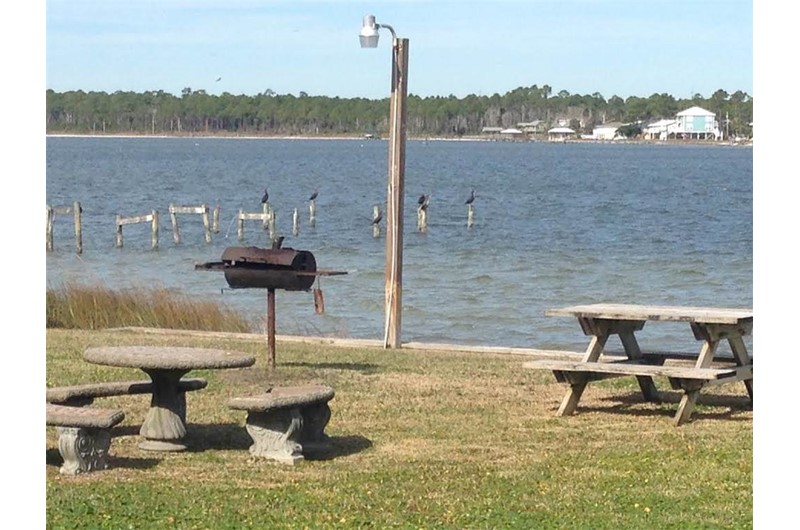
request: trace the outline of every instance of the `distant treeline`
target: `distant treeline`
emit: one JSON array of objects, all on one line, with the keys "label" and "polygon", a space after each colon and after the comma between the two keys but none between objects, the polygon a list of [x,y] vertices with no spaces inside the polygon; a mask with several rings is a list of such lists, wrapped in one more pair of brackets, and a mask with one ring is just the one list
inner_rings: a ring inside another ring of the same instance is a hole
[{"label": "distant treeline", "polygon": [[[141,93],[117,91],[113,93],[76,91],[58,92],[47,89],[47,133],[62,133],[188,135],[196,134],[273,135],[307,135],[326,136],[371,134],[382,135],[388,131],[388,98],[377,100],[320,96],[277,94],[270,90],[254,96],[225,93],[218,96],[186,87],[179,97],[160,90]],[[751,96],[739,90],[731,94],[721,89],[706,98],[697,93],[690,99],[677,99],[666,93],[623,99],[615,95],[607,100],[600,94],[585,95],[571,94],[565,90],[553,95],[550,87],[533,85],[490,96],[469,95],[463,98],[448,96],[421,97],[409,94],[407,109],[407,135],[412,136],[450,136],[479,135],[484,127],[516,127],[518,123],[542,122],[544,129],[564,122],[579,133],[590,133],[596,125],[612,122],[635,123],[674,117],[679,112],[694,105],[715,113],[726,136],[752,136],[753,101]]]}]

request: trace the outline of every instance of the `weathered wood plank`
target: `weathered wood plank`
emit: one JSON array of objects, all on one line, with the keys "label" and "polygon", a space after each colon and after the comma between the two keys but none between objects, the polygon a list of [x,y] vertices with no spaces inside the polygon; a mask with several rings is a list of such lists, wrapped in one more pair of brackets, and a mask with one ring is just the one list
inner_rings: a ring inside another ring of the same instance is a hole
[{"label": "weathered wood plank", "polygon": [[141,223],[153,221],[153,214],[147,214],[147,215],[127,217],[119,217],[117,220],[117,225],[124,225]]},{"label": "weathered wood plank", "polygon": [[[557,371],[631,375],[636,376],[658,376],[685,379],[716,380],[726,379],[735,380],[739,374],[739,368],[698,368],[678,366],[665,366],[640,364],[627,361],[607,362],[577,362],[547,359],[525,362],[522,367],[536,369],[546,369]],[[752,378],[752,366],[740,368],[749,368],[749,377]]]}]

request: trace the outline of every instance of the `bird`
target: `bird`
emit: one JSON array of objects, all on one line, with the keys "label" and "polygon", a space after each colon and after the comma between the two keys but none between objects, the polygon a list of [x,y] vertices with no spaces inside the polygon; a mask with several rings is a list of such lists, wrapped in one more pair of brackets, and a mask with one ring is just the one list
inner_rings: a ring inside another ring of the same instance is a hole
[{"label": "bird", "polygon": [[269,198],[269,194],[268,189],[265,188],[264,194],[261,200],[261,201],[262,204],[266,204],[268,202]]},{"label": "bird", "polygon": [[221,79],[223,78],[219,77],[214,81],[217,82],[221,81]]},{"label": "bird", "polygon": [[272,240],[272,249],[280,249],[284,240],[284,236],[280,236]]},{"label": "bird", "polygon": [[318,190],[315,190],[311,195],[308,200],[311,201],[315,200],[318,196]]},{"label": "bird", "polygon": [[471,204],[474,202],[475,198],[475,191],[473,188],[470,193],[470,195],[465,202],[465,204]]},{"label": "bird", "polygon": [[379,211],[376,217],[372,220],[372,224],[375,225],[379,224],[382,219],[382,212]]},{"label": "bird", "polygon": [[418,200],[419,209],[422,210],[427,210],[430,198],[430,195],[426,194],[422,194]]}]

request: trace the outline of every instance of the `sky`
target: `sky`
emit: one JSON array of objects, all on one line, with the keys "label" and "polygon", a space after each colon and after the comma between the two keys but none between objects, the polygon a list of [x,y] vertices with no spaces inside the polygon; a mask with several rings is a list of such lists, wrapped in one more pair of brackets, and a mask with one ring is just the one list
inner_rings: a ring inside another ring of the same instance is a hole
[{"label": "sky", "polygon": [[358,36],[363,16],[370,13],[409,41],[409,93],[423,97],[503,94],[520,86],[549,85],[553,92],[623,97],[668,93],[677,98],[708,97],[720,88],[730,93],[741,90],[753,96],[753,5],[751,0],[407,0],[403,1],[221,0],[46,0],[46,87],[59,92],[74,90],[113,92],[162,90],[179,96],[185,87],[214,94],[257,95],[269,90],[281,94],[385,98],[390,91],[391,33],[383,28],[378,49],[360,49]]}]

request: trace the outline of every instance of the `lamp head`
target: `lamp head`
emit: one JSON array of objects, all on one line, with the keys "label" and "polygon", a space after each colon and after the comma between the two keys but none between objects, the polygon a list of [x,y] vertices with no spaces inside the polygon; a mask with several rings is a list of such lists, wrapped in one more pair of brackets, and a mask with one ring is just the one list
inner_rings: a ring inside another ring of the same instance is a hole
[{"label": "lamp head", "polygon": [[363,19],[361,31],[359,35],[361,48],[376,48],[378,44],[379,36],[378,30],[381,26],[376,23],[374,15],[365,15]]}]

